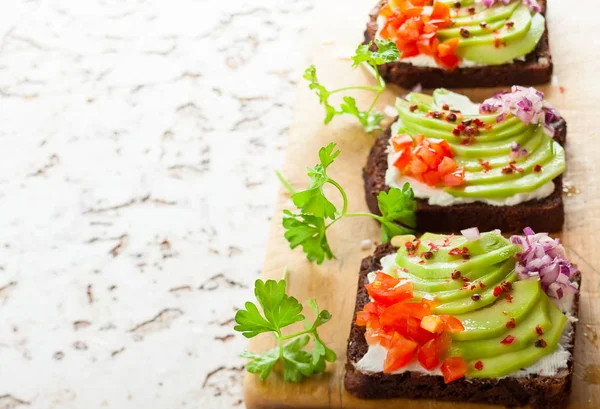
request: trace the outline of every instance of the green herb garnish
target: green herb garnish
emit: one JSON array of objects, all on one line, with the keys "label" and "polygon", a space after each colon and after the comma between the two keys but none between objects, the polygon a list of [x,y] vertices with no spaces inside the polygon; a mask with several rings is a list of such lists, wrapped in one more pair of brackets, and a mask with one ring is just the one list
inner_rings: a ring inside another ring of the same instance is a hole
[{"label": "green herb garnish", "polygon": [[[254,293],[262,309],[262,315],[255,303],[247,302],[244,309],[238,311],[235,316],[236,325],[233,330],[240,332],[247,338],[252,338],[259,334],[269,332],[274,335],[278,343],[277,347],[262,354],[253,353],[248,351],[243,352],[241,356],[250,360],[246,366],[248,372],[258,374],[261,380],[267,379],[277,361],[283,362],[283,376],[285,382],[299,382],[307,377],[324,372],[327,362],[333,362],[337,359],[335,352],[326,346],[319,336],[317,329],[331,319],[331,314],[326,310],[320,311],[316,301],[309,299],[308,304],[313,311],[316,318],[312,323],[308,322],[302,313],[303,307],[297,299],[286,294],[286,281],[269,280],[265,282],[256,279]],[[304,321],[305,330],[288,335],[282,335],[282,329],[299,321]],[[314,345],[312,353],[304,350],[311,337]]]},{"label": "green herb garnish", "polygon": [[[378,221],[382,224],[382,242],[388,242],[393,236],[413,233],[412,229],[416,227],[416,202],[413,191],[408,182],[400,189],[392,188],[387,192],[381,192],[377,198],[381,216],[369,213],[347,213],[348,203],[347,195],[341,185],[327,175],[327,169],[340,153],[333,142],[319,150],[319,164],[307,169],[310,182],[306,190],[296,192],[279,173],[278,176],[292,194],[291,198],[298,210],[297,214],[284,209],[283,225],[286,230],[284,236],[292,249],[301,246],[308,259],[320,264],[326,259],[331,259],[335,258],[327,240],[326,230],[343,217],[368,216]],[[325,195],[323,188],[327,184],[333,185],[340,192],[343,202],[342,210],[338,211],[336,207]]]},{"label": "green herb garnish", "polygon": [[[390,40],[377,40],[376,38],[375,43],[378,51],[371,51],[370,47],[372,43],[358,46],[352,58],[354,68],[361,64],[366,64],[375,76],[378,86],[355,86],[345,87],[329,91],[319,82],[315,66],[312,65],[306,69],[303,78],[309,82],[309,88],[315,91],[319,98],[321,104],[324,105],[326,113],[324,123],[327,124],[337,115],[348,114],[355,116],[364,128],[366,132],[370,132],[381,129],[380,122],[384,118],[384,114],[374,110],[376,103],[385,89],[385,82],[381,77],[377,68],[380,65],[396,61],[400,54],[394,42]],[[350,90],[364,90],[377,92],[369,108],[365,111],[361,111],[358,107],[354,98],[347,96],[343,97],[343,102],[337,110],[329,101],[330,95]]]}]

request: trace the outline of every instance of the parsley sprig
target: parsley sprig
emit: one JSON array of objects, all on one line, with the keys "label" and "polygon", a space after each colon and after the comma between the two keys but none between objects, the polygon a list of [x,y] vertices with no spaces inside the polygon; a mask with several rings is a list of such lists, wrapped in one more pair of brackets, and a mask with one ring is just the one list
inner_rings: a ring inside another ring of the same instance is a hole
[{"label": "parsley sprig", "polygon": [[[312,168],[308,168],[308,174],[310,182],[306,190],[296,192],[286,180],[278,173],[279,178],[292,194],[291,198],[299,212],[295,213],[284,209],[283,224],[286,231],[284,236],[292,249],[301,246],[308,259],[320,264],[326,259],[331,259],[335,258],[327,239],[326,232],[332,225],[344,217],[352,217],[363,216],[370,217],[380,222],[382,227],[382,242],[388,242],[393,236],[413,233],[413,229],[416,225],[416,204],[413,191],[407,182],[401,189],[393,188],[388,192],[382,191],[377,198],[381,216],[369,213],[361,212],[354,213],[348,212],[348,198],[342,186],[328,176],[327,170],[340,153],[334,142],[319,150],[319,163]],[[333,186],[340,192],[343,202],[341,212],[326,196],[323,189],[328,184]]]},{"label": "parsley sprig", "polygon": [[[331,314],[326,310],[320,310],[316,301],[309,299],[308,304],[316,316],[312,323],[307,321],[302,313],[303,307],[297,299],[286,294],[286,280],[269,280],[265,282],[261,280],[255,280],[255,296],[262,309],[262,315],[255,303],[247,302],[244,309],[238,311],[235,316],[236,325],[234,329],[248,338],[253,338],[259,334],[270,332],[277,338],[278,346],[262,354],[245,351],[241,356],[250,360],[246,366],[248,372],[258,374],[261,380],[266,379],[277,362],[283,362],[283,377],[285,382],[300,382],[306,377],[324,372],[327,362],[333,362],[337,359],[335,352],[326,346],[319,336],[317,329],[331,319]],[[302,331],[287,335],[282,335],[282,329],[302,320],[306,329]],[[311,337],[313,341],[314,346],[312,354],[304,349],[309,342]]]},{"label": "parsley sprig", "polygon": [[[358,46],[352,58],[354,68],[361,64],[366,64],[369,69],[375,76],[378,86],[353,86],[345,87],[333,90],[329,90],[319,82],[314,64],[306,69],[303,78],[309,82],[309,88],[315,92],[319,98],[321,104],[324,105],[326,114],[324,122],[327,125],[336,115],[349,114],[355,116],[363,127],[366,132],[370,132],[381,129],[380,122],[385,117],[383,113],[375,111],[374,108],[385,88],[385,82],[381,77],[377,68],[380,65],[396,61],[400,54],[394,42],[390,40],[380,40],[376,39],[375,43],[377,50],[372,52],[370,48],[372,43]],[[351,90],[364,90],[377,92],[369,108],[365,111],[361,111],[358,107],[354,98],[347,96],[343,96],[343,102],[337,110],[330,102],[329,99],[330,95]]]}]

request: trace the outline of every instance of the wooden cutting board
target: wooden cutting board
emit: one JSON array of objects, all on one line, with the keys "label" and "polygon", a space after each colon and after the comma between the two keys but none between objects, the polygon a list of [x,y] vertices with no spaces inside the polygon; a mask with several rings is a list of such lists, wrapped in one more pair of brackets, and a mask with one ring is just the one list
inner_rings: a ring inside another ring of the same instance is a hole
[{"label": "wooden cutting board", "polygon": [[[600,40],[596,37],[598,5],[595,0],[549,0],[548,22],[555,67],[555,84],[540,87],[568,121],[567,171],[566,177],[580,193],[564,196],[567,218],[562,237],[572,259],[579,264],[584,275],[576,346],[574,382],[570,408],[598,408],[600,404],[600,366],[599,345],[600,319],[598,303],[600,279],[600,173],[600,80]],[[249,373],[245,379],[245,401],[248,409],[263,408],[420,408],[441,409],[463,407],[492,408],[488,405],[428,401],[392,400],[370,401],[356,399],[345,391],[343,384],[346,344],[354,306],[360,260],[370,254],[374,249],[361,250],[361,240],[368,239],[380,243],[380,228],[373,220],[365,218],[350,218],[341,220],[327,232],[336,259],[318,266],[307,261],[300,249],[290,250],[284,238],[281,223],[282,209],[290,207],[289,195],[283,188],[278,197],[277,210],[272,220],[270,239],[263,271],[263,279],[280,279],[285,266],[289,269],[288,292],[303,302],[311,296],[332,313],[333,319],[319,330],[323,339],[338,354],[338,361],[329,366],[326,373],[299,384],[286,384],[277,376],[271,376],[264,382]],[[316,165],[318,149],[332,141],[343,151],[329,171],[330,176],[343,185],[349,197],[349,211],[366,211],[361,173],[374,137],[365,133],[352,118],[337,117],[330,125],[323,125],[324,112],[315,95],[309,91],[304,80],[300,80],[294,120],[291,128],[286,160],[283,172],[294,187],[306,187],[306,167]],[[330,88],[373,83],[373,79],[361,69],[352,70],[349,58],[361,40],[368,14],[376,0],[318,0],[312,29],[308,32],[305,65],[316,64],[320,80]],[[275,346],[271,334],[263,334],[250,341],[249,350],[262,352]],[[394,97],[407,91],[396,88],[386,91],[379,107],[393,105]],[[458,90],[480,102],[496,90]],[[366,93],[355,94],[360,105],[367,106],[372,96]]]}]

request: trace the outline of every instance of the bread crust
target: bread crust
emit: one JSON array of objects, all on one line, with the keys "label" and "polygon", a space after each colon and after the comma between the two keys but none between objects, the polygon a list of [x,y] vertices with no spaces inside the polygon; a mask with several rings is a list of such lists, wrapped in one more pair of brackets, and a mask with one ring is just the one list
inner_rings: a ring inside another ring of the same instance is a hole
[{"label": "bread crust", "polygon": [[[495,206],[477,202],[472,203],[448,206],[429,205],[428,199],[417,199],[417,227],[418,231],[441,232],[458,232],[463,229],[476,226],[482,231],[498,229],[505,233],[519,233],[528,225],[535,231],[556,232],[560,231],[564,223],[564,208],[562,196],[562,175],[554,179],[555,189],[551,195],[542,199],[524,202],[513,206]],[[387,149],[391,132],[391,125],[377,138],[370,152],[363,174],[366,202],[372,213],[380,214],[377,201],[377,195],[382,191],[388,191],[390,187],[385,184],[385,174],[388,168],[387,155]],[[567,128],[566,122],[561,119],[556,126],[555,140],[564,146],[566,142]]]},{"label": "bread crust", "polygon": [[[365,328],[356,325],[356,312],[361,311],[369,299],[365,286],[368,273],[382,268],[380,261],[383,257],[398,250],[390,244],[385,244],[377,247],[373,255],[362,260],[359,276],[355,310],[348,341],[346,371],[344,380],[345,388],[354,396],[365,399],[403,398],[444,400],[464,402],[480,402],[499,405],[514,406],[530,405],[535,409],[559,409],[567,404],[571,389],[574,365],[573,360],[576,326],[573,322],[572,342],[569,351],[571,355],[567,369],[552,377],[548,377],[532,375],[525,378],[479,379],[460,379],[445,385],[442,376],[426,375],[415,372],[407,372],[400,374],[364,374],[355,369],[354,363],[361,359],[369,349],[364,336]],[[575,299],[575,317],[579,314],[579,294]],[[580,283],[580,275],[576,278]],[[398,409],[403,406],[399,402]]]},{"label": "bread crust", "polygon": [[[528,85],[538,85],[550,82],[553,71],[553,65],[549,42],[548,29],[546,23],[545,31],[534,51],[525,56],[524,62],[517,60],[509,64],[469,67],[461,67],[451,71],[440,68],[415,66],[409,63],[399,62],[390,63],[379,66],[379,71],[384,80],[404,88],[412,88],[419,84],[425,88],[461,88],[511,86],[515,84]],[[364,43],[368,44],[374,39],[378,29],[377,18],[379,11],[388,1],[383,0],[371,11],[369,20],[364,35]],[[546,0],[538,1],[542,7],[542,15],[546,15]]]}]

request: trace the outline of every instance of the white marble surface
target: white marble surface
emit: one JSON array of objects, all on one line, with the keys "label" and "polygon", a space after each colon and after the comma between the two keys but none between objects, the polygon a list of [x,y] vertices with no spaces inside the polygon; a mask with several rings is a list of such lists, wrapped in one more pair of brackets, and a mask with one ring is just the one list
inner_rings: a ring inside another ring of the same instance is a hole
[{"label": "white marble surface", "polygon": [[244,361],[237,357],[247,341],[232,332],[233,311],[249,298],[263,259],[269,220],[278,186],[272,172],[282,162],[301,59],[302,32],[310,18],[313,1],[119,0],[16,0],[3,5],[0,26],[0,409],[17,408],[217,408],[243,407],[241,388]]}]

